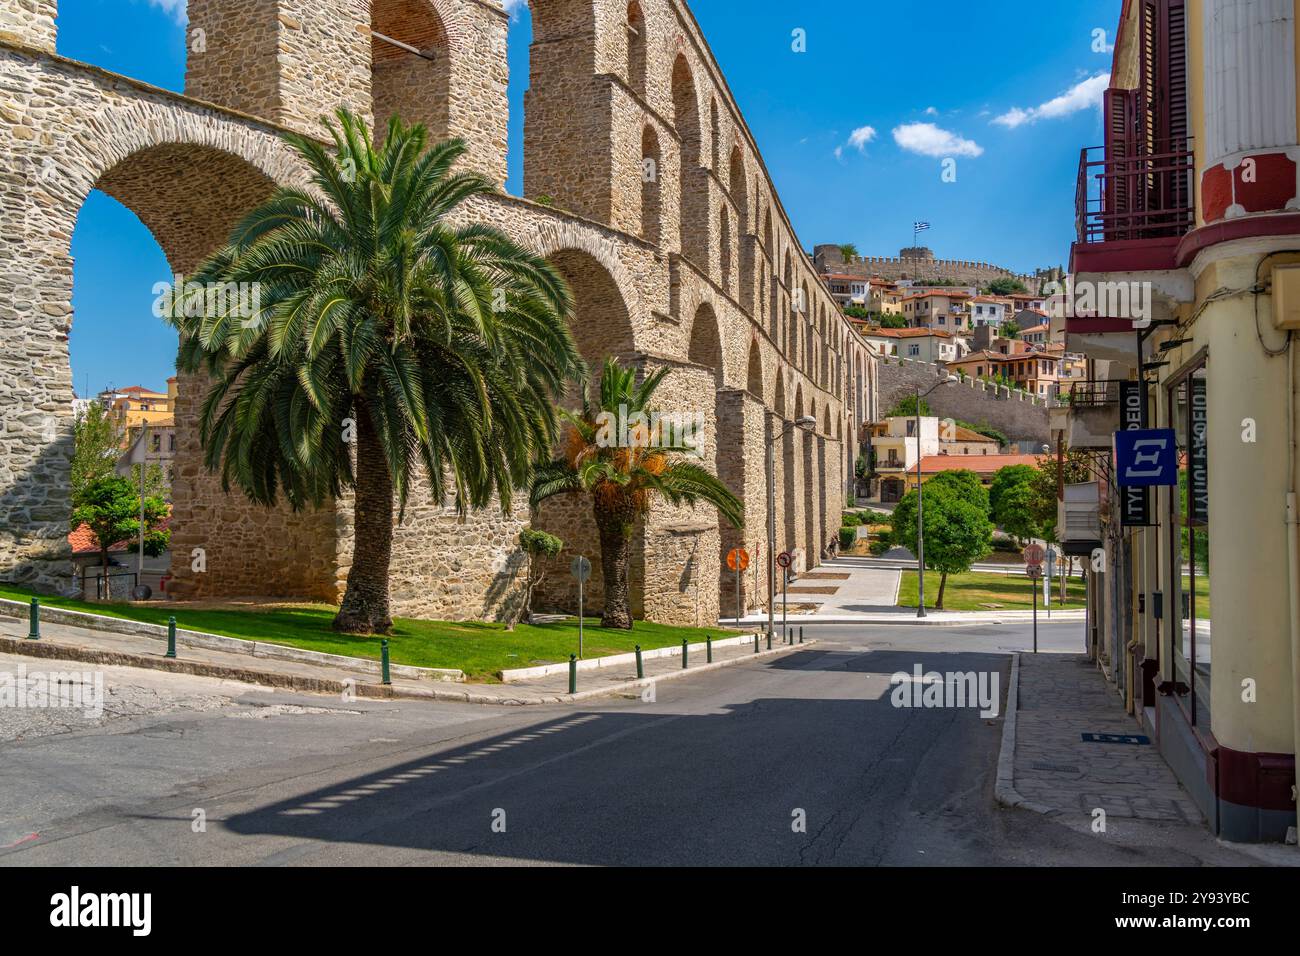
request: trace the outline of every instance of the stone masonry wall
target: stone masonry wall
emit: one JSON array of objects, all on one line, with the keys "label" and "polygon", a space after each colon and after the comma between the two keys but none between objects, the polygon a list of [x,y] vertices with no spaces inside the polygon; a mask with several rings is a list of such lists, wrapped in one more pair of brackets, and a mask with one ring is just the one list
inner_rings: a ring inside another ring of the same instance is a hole
[{"label": "stone masonry wall", "polygon": [[[933,414],[990,426],[1004,433],[1013,441],[1049,442],[1048,406],[1022,393],[972,380],[963,383],[938,388],[925,399]],[[940,372],[939,367],[931,364],[892,359],[878,364],[880,415],[886,414],[902,399],[913,393],[914,387],[919,385],[923,391],[934,384]]]},{"label": "stone masonry wall", "polygon": [[[594,365],[611,353],[646,370],[667,366],[660,407],[705,414],[705,460],[745,501],[745,532],[721,530],[715,509],[656,505],[632,546],[633,608],[656,621],[709,623],[719,614],[722,558],[728,545],[765,543],[764,432],[813,413],[816,434],[794,430],[778,443],[777,504],[778,549],[803,549],[813,564],[835,530],[852,456],[843,446],[875,409],[873,357],[835,307],[799,242],[696,21],[679,0],[548,0],[534,4],[535,32],[525,144],[526,199],[498,196],[473,202],[463,217],[493,223],[555,263],[575,292],[573,330],[582,354]],[[53,56],[13,48],[53,45],[54,4],[45,0],[0,0],[0,220],[0,373],[17,385],[0,392],[0,577],[57,588],[64,580],[72,389],[67,361],[72,267],[67,248],[80,206],[93,187],[112,193],[142,218],[178,270],[191,267],[248,207],[277,184],[302,183],[302,170],[280,137],[282,126],[319,137],[318,117],[344,104],[366,116],[419,105],[421,117],[469,142],[466,165],[505,181],[507,14],[492,0],[190,0],[186,97]],[[177,424],[181,447],[174,536],[182,592],[199,595],[280,593],[336,600],[351,561],[351,507],[347,497],[315,512],[267,512],[229,494],[201,467],[194,415],[202,383],[182,380]],[[554,526],[570,544],[540,599],[559,611],[574,609],[568,562],[575,548],[596,557],[588,501],[553,501],[537,516],[491,510],[461,518],[415,495],[396,540],[393,592],[396,613],[496,619],[517,599],[522,562],[514,541],[528,517]],[[433,62],[382,43],[374,30],[430,53]],[[186,571],[192,547],[205,548],[208,571]],[[645,144],[658,153],[655,177],[642,176]],[[544,188],[554,199],[550,207],[531,201]],[[595,574],[590,589],[593,608],[603,592]],[[682,257],[684,234],[695,247]]]}]

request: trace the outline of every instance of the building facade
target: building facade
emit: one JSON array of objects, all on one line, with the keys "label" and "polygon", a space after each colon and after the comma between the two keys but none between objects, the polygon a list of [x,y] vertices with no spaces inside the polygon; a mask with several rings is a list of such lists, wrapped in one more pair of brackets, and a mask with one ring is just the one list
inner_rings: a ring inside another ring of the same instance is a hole
[{"label": "building facade", "polygon": [[[1063,449],[1094,461],[1092,480],[1063,488],[1062,521],[1075,553],[1092,555],[1088,634],[1093,654],[1138,723],[1149,732],[1218,835],[1235,840],[1279,840],[1295,821],[1295,750],[1300,731],[1300,435],[1300,346],[1300,201],[1296,42],[1299,22],[1295,0],[1125,0],[1117,34],[1110,86],[1105,95],[1106,143],[1082,152],[1077,196],[1079,231],[1071,263],[1075,291],[1094,294],[1051,320],[1067,332],[1067,348],[1087,355],[1091,374],[1068,407],[1053,411],[1053,429]],[[1160,488],[1118,487],[1111,447],[1115,431],[1158,429],[1156,441],[1176,443],[1177,476]]]}]

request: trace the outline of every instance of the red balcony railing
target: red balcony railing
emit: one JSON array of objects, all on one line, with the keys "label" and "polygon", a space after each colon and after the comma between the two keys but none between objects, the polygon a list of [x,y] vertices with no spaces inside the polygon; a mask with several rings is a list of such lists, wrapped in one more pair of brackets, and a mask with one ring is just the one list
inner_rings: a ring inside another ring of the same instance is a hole
[{"label": "red balcony railing", "polygon": [[1193,154],[1187,139],[1157,144],[1156,151],[1138,155],[1108,154],[1104,146],[1081,149],[1076,194],[1076,225],[1078,241],[1086,244],[1138,239],[1180,238],[1194,226],[1194,197]]}]

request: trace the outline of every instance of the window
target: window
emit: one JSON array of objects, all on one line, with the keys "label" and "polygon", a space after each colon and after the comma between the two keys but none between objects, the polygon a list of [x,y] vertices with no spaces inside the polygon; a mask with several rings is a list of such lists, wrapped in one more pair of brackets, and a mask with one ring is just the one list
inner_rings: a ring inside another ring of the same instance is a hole
[{"label": "window", "polygon": [[1175,697],[1193,725],[1210,727],[1211,648],[1212,636],[1210,609],[1210,547],[1208,517],[1208,420],[1207,415],[1208,359],[1171,385],[1167,395],[1170,423],[1177,437],[1180,465],[1176,493],[1166,495],[1169,505],[1170,553],[1178,558],[1167,570],[1170,597],[1168,616],[1181,622],[1181,627],[1170,627],[1170,659],[1173,664],[1173,679],[1188,689]]},{"label": "window", "polygon": [[920,352],[920,345],[914,344],[909,346],[909,356],[919,356]]}]

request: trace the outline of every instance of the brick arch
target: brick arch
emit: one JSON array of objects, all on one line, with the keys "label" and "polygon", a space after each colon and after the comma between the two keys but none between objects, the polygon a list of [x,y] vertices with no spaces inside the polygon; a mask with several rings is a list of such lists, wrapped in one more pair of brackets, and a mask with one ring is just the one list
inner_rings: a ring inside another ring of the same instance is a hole
[{"label": "brick arch", "polygon": [[[552,258],[555,254],[569,251],[583,253],[597,264],[608,274],[618,291],[632,328],[643,328],[649,317],[641,300],[635,291],[638,287],[632,274],[622,260],[619,244],[597,230],[558,218],[542,219],[521,230],[518,240],[527,248],[545,257]],[[640,342],[634,342],[633,347],[640,348]]]},{"label": "brick arch", "polygon": [[[391,115],[399,115],[407,123],[420,122],[428,127],[434,140],[445,138],[450,134],[453,71],[462,59],[464,43],[462,24],[448,18],[444,4],[436,0],[371,0],[371,83],[372,111],[377,131],[383,129]],[[424,58],[378,38],[375,34],[380,34],[432,55],[432,59]]]},{"label": "brick arch", "polygon": [[717,386],[722,387],[724,380],[724,360],[723,341],[719,319],[712,305],[706,301],[700,303],[695,312],[689,333],[687,356],[688,361],[709,369],[713,372]]},{"label": "brick arch", "polygon": [[547,251],[546,257],[562,274],[573,296],[573,312],[571,326],[580,354],[590,367],[593,379],[597,378],[605,359],[612,356],[625,362],[631,361],[636,349],[632,318],[625,295],[615,276],[599,258],[582,249],[570,247]]}]

